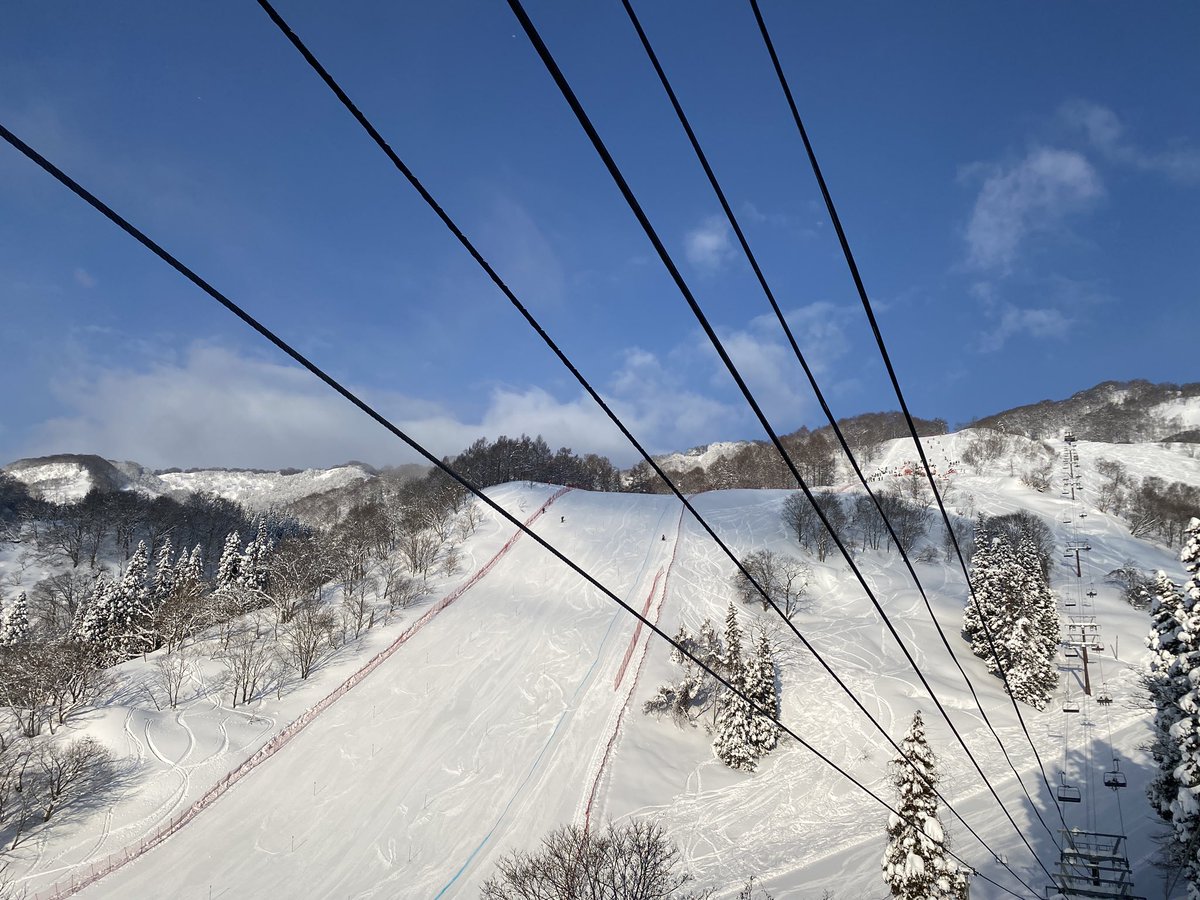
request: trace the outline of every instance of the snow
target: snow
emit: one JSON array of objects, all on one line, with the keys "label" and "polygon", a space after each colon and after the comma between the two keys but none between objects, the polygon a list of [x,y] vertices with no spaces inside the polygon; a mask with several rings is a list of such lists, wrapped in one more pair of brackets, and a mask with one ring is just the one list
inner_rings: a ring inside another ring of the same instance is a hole
[{"label": "snow", "polygon": [[358,466],[351,465],[325,469],[310,469],[292,474],[213,470],[159,474],[159,478],[172,489],[188,493],[209,492],[237,502],[256,512],[278,507],[310,495],[343,487],[373,477],[370,473]]},{"label": "snow", "polygon": [[656,460],[663,469],[669,472],[681,472],[701,467],[707,468],[720,459],[732,457],[749,443],[745,441],[735,441],[731,442],[716,442],[689,450],[682,453],[673,453],[656,457]]},{"label": "snow", "polygon": [[[730,898],[750,874],[777,897],[874,897],[885,893],[879,869],[888,813],[786,737],[752,775],[727,769],[715,759],[704,728],[682,730],[639,712],[660,683],[678,677],[664,644],[530,540],[522,540],[476,584],[285,746],[164,843],[83,891],[82,897],[475,897],[502,853],[534,847],[541,835],[564,822],[647,816],[661,820],[699,882]],[[179,812],[429,609],[425,605],[378,629],[292,693],[234,710],[213,689],[213,669],[201,665],[186,704],[175,712],[153,710],[140,690],[151,668],[140,660],[122,665],[120,698],[72,727],[102,740],[125,764],[110,794],[18,848],[12,859],[20,881],[34,893],[139,840]],[[1120,520],[1089,510],[1090,565],[1107,650],[1093,658],[1092,676],[1116,701],[1064,722],[1060,693],[1045,711],[1021,709],[1050,776],[1090,787],[1086,802],[1065,809],[1068,825],[1103,830],[1117,822],[1116,794],[1099,786],[1110,739],[1130,783],[1121,797],[1138,894],[1159,896],[1162,888],[1149,859],[1157,826],[1146,804],[1148,717],[1134,702],[1149,615],[1127,606],[1101,576],[1130,558],[1181,580],[1176,551],[1130,537]],[[731,595],[731,565],[672,497],[576,491],[563,495],[533,529],[669,632],[708,618],[720,623]],[[1040,887],[1047,879],[1001,814],[843,563],[805,558],[812,567],[813,608],[795,622],[897,741],[919,708],[941,768],[942,792],[1024,879]],[[863,553],[859,565],[1044,864],[1054,870],[1058,858],[967,693],[897,555]],[[774,626],[782,683],[782,718],[809,742],[888,799],[887,764],[895,752],[808,656]],[[940,563],[916,565],[939,619],[1031,794],[1052,828],[1058,821],[1003,687],[958,637],[964,594],[961,573]],[[801,555],[779,519],[785,491],[721,491],[695,497],[696,507],[739,555],[760,548]],[[952,510],[969,495],[975,510],[995,515],[1028,507],[1062,530],[1058,491],[1034,492],[1010,475],[1006,461],[993,470],[953,475]],[[1171,480],[1200,481],[1195,461],[1161,446],[1079,443],[1081,467],[1090,474],[1099,458],[1114,458]],[[435,587],[439,597],[494,555],[513,530],[492,516],[464,546],[465,575]],[[1010,887],[1016,884],[943,808],[942,819],[963,859]],[[522,519],[544,502],[553,488],[510,484],[488,492]],[[954,460],[969,433],[926,439],[933,463]],[[896,466],[915,454],[897,441],[884,448],[881,466]],[[744,629],[773,624],[758,608],[740,608]],[[977,880],[972,897],[998,897],[997,889]],[[1066,567],[1052,574],[1052,588],[1066,587]]]},{"label": "snow", "polygon": [[12,469],[8,473],[24,483],[40,496],[49,501],[57,503],[67,503],[80,500],[90,491],[94,484],[91,474],[83,465],[71,462],[55,462],[33,467]]}]

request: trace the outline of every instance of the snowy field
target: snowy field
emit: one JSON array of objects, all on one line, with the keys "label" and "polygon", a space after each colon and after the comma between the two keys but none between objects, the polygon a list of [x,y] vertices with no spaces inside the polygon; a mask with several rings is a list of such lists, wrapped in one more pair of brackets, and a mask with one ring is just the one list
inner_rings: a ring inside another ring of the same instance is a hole
[{"label": "snowy field", "polygon": [[[801,748],[787,741],[751,775],[727,770],[712,756],[709,735],[642,715],[640,706],[674,671],[664,644],[530,541],[518,541],[493,569],[292,740],[166,841],[79,894],[94,898],[389,897],[475,897],[498,857],[565,823],[651,816],[664,824],[700,883],[730,898],[750,874],[779,898],[881,898],[885,811]],[[233,710],[212,689],[207,665],[197,664],[190,698],[178,711],[157,711],[147,697],[151,664],[136,660],[120,667],[121,691],[112,705],[76,720],[72,728],[95,735],[122,761],[121,774],[102,797],[11,854],[20,882],[35,896],[141,839],[189,805],[428,610],[428,603],[381,627],[292,692]],[[695,505],[738,554],[762,548],[802,555],[813,568],[812,607],[794,621],[896,740],[902,736],[915,709],[922,709],[943,776],[942,791],[992,848],[1038,891],[1048,880],[986,789],[842,561],[803,555],[780,521],[783,491],[727,491],[698,496]],[[1102,575],[1130,558],[1180,577],[1174,551],[1130,537],[1121,521],[1092,511],[1086,521],[1104,645],[1090,673],[1116,700],[1067,718],[1056,701],[1044,712],[1021,708],[1050,778],[1094,786],[1085,803],[1065,808],[1069,826],[1128,832],[1138,894],[1163,895],[1148,859],[1157,825],[1145,801],[1147,714],[1136,707],[1135,685],[1149,616],[1126,605]],[[668,632],[725,614],[732,566],[673,497],[574,491],[556,500],[534,529]],[[948,656],[898,555],[866,551],[857,561],[1042,863],[1053,870],[1058,852],[1037,819]],[[757,608],[744,607],[745,621],[775,628],[782,667],[782,719],[808,741],[890,801],[886,767],[894,751],[813,660]],[[1061,825],[1006,695],[958,635],[964,599],[962,574],[940,561],[916,564],[937,615],[1043,817],[1056,834]],[[951,475],[951,506],[989,515],[1029,508],[1061,530],[1063,506],[1057,490],[1036,493],[1011,476],[1003,471]],[[1099,458],[1117,459],[1138,472],[1200,484],[1200,464],[1153,445],[1078,445],[1086,481]],[[514,530],[491,516],[464,545],[464,573],[432,587],[435,600],[495,555]],[[944,820],[963,859],[1024,896],[1028,895],[944,809]],[[552,494],[549,486],[507,485],[488,492],[523,520]],[[1120,794],[1098,786],[1111,742],[1130,781]],[[931,463],[956,459],[955,435],[929,440]],[[913,454],[900,442],[885,448],[883,466],[900,465]],[[972,898],[1006,896],[977,879]],[[1068,570],[1061,569],[1051,587],[1066,587]]]}]

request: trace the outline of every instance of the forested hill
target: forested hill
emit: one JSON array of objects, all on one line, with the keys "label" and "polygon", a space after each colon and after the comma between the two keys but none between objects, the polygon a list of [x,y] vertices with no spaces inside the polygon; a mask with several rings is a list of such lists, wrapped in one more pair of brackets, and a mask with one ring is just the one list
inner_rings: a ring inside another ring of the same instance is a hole
[{"label": "forested hill", "polygon": [[1107,381],[1060,401],[1046,400],[997,413],[972,422],[973,427],[994,429],[1035,439],[1055,437],[1068,425],[1080,439],[1111,443],[1125,443],[1166,440],[1200,442],[1200,382],[1179,385],[1170,383],[1153,384],[1143,379],[1125,382]]}]

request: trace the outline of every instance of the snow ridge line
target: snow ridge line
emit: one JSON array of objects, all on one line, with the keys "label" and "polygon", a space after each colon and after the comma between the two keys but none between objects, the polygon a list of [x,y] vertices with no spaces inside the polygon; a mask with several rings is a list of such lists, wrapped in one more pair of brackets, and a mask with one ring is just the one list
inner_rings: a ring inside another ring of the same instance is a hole
[{"label": "snow ridge line", "polygon": [[[613,691],[618,690],[643,629],[643,622],[639,621],[626,651],[613,684]],[[654,596],[664,569],[660,568],[656,574],[642,610],[642,615],[647,616]]]},{"label": "snow ridge line", "polygon": [[[619,705],[615,723],[611,731],[582,810],[583,827],[585,832],[590,831],[591,815],[606,768],[620,734],[623,720],[636,689],[642,667],[648,652],[650,641],[649,636],[643,646],[641,655],[638,660],[622,701]],[[656,625],[669,592],[670,577],[677,555],[681,540],[684,521],[684,510],[681,510],[675,540],[670,559],[666,566],[661,595],[652,620]]]},{"label": "snow ridge line", "polygon": [[[92,871],[77,881],[73,874],[69,883],[52,885],[46,893],[36,892],[32,900],[61,900],[74,895],[154,848],[178,831],[223,795],[235,784],[285,746],[311,722],[379,666],[438,614],[449,606],[491,571],[523,535],[525,531],[518,529],[491,559],[462,584],[444,597],[393,641],[333,691],[283,729],[248,759],[227,774],[190,807],[138,843],[114,852],[101,864],[92,864]],[[544,514],[555,501],[573,489],[569,486],[560,488],[545,501],[523,524],[528,527]]]}]

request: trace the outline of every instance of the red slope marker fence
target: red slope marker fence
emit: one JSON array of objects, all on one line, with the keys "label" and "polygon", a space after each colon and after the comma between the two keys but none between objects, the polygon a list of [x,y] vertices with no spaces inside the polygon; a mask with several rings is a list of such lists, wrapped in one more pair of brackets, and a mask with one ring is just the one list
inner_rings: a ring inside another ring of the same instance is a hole
[{"label": "red slope marker fence", "polygon": [[[49,888],[31,895],[30,900],[62,900],[79,892],[149,851],[177,832],[228,791],[231,787],[289,743],[318,716],[368,676],[435,617],[452,604],[491,571],[525,533],[518,529],[491,559],[476,571],[464,582],[436,603],[385,648],[374,656],[330,693],[286,726],[253,755],[226,775],[187,809],[138,842],[110,854],[104,859],[90,865],[85,873],[73,872],[69,881],[57,883]],[[555,501],[573,489],[569,486],[558,489],[524,523],[527,528],[538,520]]]},{"label": "red slope marker fence", "polygon": [[[635,692],[642,667],[649,649],[650,637],[648,635],[620,705],[615,724],[611,731],[584,805],[582,818],[585,832],[590,830],[591,816],[607,766],[621,731],[623,720]],[[658,604],[653,611],[653,616],[646,616],[657,625],[658,619],[669,592],[670,577],[677,555],[682,536],[684,513],[681,509],[676,536],[670,559],[665,568],[665,576]],[[634,645],[643,626],[639,621],[633,644],[631,643],[614,684],[614,691],[618,690],[625,673],[625,669],[634,650]],[[654,584],[648,597],[643,615],[648,613],[662,570],[654,578]]]}]

